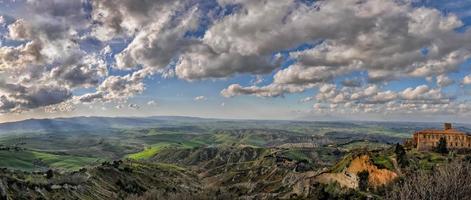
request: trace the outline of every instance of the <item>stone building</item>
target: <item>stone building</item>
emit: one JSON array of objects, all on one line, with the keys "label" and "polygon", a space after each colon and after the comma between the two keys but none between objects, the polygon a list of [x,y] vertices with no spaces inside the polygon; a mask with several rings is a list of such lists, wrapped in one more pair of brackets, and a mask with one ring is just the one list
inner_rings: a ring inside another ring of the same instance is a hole
[{"label": "stone building", "polygon": [[471,149],[471,136],[464,132],[459,131],[453,128],[450,123],[444,123],[444,130],[440,130],[428,129],[415,132],[413,136],[412,143],[413,147],[420,151],[424,151],[433,150],[433,148],[437,146],[438,141],[443,137],[446,139],[447,147],[450,149]]}]

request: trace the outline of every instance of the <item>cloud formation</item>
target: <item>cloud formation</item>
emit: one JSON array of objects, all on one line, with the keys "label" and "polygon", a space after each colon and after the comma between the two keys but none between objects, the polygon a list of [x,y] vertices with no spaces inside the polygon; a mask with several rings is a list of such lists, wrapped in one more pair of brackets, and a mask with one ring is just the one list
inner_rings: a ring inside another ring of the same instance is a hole
[{"label": "cloud formation", "polygon": [[[380,0],[334,0],[309,2],[294,0],[277,1],[259,0],[170,1],[102,0],[77,1],[55,0],[29,0],[24,3],[31,13],[15,16],[13,22],[0,17],[5,34],[2,38],[7,41],[7,45],[0,45],[0,112],[20,112],[44,107],[54,111],[53,106],[98,102],[123,102],[146,91],[145,80],[157,75],[189,81],[230,78],[236,76],[257,76],[257,80],[268,80],[251,83],[231,83],[219,93],[226,98],[247,95],[266,97],[276,97],[313,90],[316,94],[305,99],[314,102],[313,109],[360,112],[407,112],[411,111],[430,112],[466,111],[469,107],[468,103],[446,92],[445,88],[461,83],[465,85],[471,84],[471,78],[467,76],[460,80],[450,74],[460,71],[460,65],[471,59],[471,31],[456,14],[442,12],[434,8],[416,6],[409,0],[392,1]],[[433,80],[434,84],[391,89],[388,85],[397,80]],[[197,97],[193,100],[207,99]]]},{"label": "cloud formation", "polygon": [[471,75],[467,75],[469,76],[465,76],[463,80],[463,84],[467,84],[465,85],[471,84]]},{"label": "cloud formation", "polygon": [[[279,9],[276,15],[284,16],[273,21],[267,20],[261,27],[269,26],[263,35],[256,28],[245,30],[254,32],[243,34],[233,31],[227,32],[235,34],[222,39],[231,38],[228,47],[249,52],[263,52],[266,48],[273,52],[282,51],[297,45],[312,44],[312,48],[292,51],[288,54],[295,63],[277,72],[274,76],[271,84],[264,86],[252,86],[244,87],[238,84],[232,85],[222,91],[222,95],[228,97],[243,95],[270,96],[281,96],[286,93],[299,93],[311,88],[318,88],[319,92],[316,96],[316,108],[332,108],[337,111],[343,106],[352,110],[368,112],[374,111],[381,112],[404,111],[408,109],[415,109],[419,111],[445,111],[453,106],[463,108],[467,103],[458,101],[454,98],[445,98],[440,89],[422,85],[400,91],[383,90],[383,85],[395,80],[410,78],[419,78],[436,77],[437,87],[448,87],[456,82],[447,75],[457,71],[460,65],[471,57],[470,45],[471,33],[469,29],[459,32],[455,30],[464,24],[453,12],[445,14],[433,8],[415,7],[409,1],[339,1],[333,0],[316,2],[311,6],[298,4],[290,1],[263,3],[259,5]],[[368,72],[365,82],[369,82],[369,86],[363,87],[361,91],[353,88],[362,86],[362,76],[340,82],[343,87],[339,89],[334,84],[337,78],[354,74],[360,72]],[[257,3],[243,1],[243,6],[250,7]],[[252,41],[249,45],[234,38],[238,38],[242,41]],[[271,9],[261,16],[270,15]],[[245,14],[247,18],[251,14]]]}]

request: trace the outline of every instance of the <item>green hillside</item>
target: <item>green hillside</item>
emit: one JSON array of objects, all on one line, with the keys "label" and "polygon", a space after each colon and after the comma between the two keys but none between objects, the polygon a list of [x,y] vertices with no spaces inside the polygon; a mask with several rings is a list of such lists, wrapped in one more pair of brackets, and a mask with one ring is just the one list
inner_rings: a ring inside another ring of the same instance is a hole
[{"label": "green hillside", "polygon": [[8,168],[29,171],[39,170],[49,168],[53,168],[69,170],[77,170],[85,166],[94,165],[101,162],[101,160],[97,158],[85,157],[66,155],[60,155],[49,153],[29,150],[11,151],[6,151],[2,150],[0,153],[0,168]]}]

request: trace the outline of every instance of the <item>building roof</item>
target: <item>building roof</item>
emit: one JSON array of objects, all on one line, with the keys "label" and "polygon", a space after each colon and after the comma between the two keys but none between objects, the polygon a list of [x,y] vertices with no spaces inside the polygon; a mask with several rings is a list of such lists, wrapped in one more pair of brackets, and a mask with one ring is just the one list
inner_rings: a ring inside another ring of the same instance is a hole
[{"label": "building roof", "polygon": [[421,130],[416,132],[416,133],[421,134],[454,134],[467,135],[467,133],[454,129],[443,130],[429,129],[424,129],[426,130]]},{"label": "building roof", "polygon": [[457,135],[469,135],[468,133],[454,129],[451,123],[444,123],[444,128],[443,130],[431,129],[426,129],[414,132],[416,133],[414,134],[440,134]]}]

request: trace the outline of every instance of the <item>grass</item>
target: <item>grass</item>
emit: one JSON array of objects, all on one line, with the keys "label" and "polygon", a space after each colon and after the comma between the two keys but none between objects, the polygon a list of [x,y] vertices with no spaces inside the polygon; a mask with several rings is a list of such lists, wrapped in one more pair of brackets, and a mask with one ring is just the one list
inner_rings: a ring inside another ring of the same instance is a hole
[{"label": "grass", "polygon": [[164,163],[157,163],[156,165],[162,169],[170,171],[186,171],[186,169],[182,167],[172,164]]},{"label": "grass", "polygon": [[215,143],[229,145],[233,143],[238,143],[238,139],[231,136],[232,135],[226,134],[215,134],[214,137]]},{"label": "grass", "polygon": [[373,156],[372,159],[373,163],[381,168],[385,168],[389,170],[394,171],[395,169],[393,164],[390,158],[386,155],[379,155],[377,156]]},{"label": "grass", "polygon": [[247,137],[242,140],[241,142],[245,144],[252,145],[258,147],[259,147],[263,146],[267,144],[267,141],[264,139],[258,136],[254,135],[251,135]]},{"label": "grass", "polygon": [[152,157],[158,153],[160,151],[165,148],[172,146],[172,144],[173,143],[163,142],[151,146],[143,150],[143,151],[127,155],[126,157],[132,159],[139,160],[144,159],[148,159]]},{"label": "grass", "polygon": [[443,155],[433,152],[419,152],[415,150],[410,153],[411,159],[412,157],[415,161],[418,168],[424,170],[430,170],[435,166],[442,163],[446,162],[447,155]]},{"label": "grass", "polygon": [[289,150],[283,153],[283,154],[289,158],[293,160],[300,161],[304,160],[310,162],[312,162],[310,158],[303,153],[302,151],[296,150]]},{"label": "grass", "polygon": [[[268,141],[256,135],[245,135],[245,136],[241,138],[237,138],[232,135],[223,133],[221,134],[215,134],[213,137],[213,141],[212,143],[225,145],[240,144],[247,145],[255,147],[261,147],[266,145]],[[211,142],[210,140],[207,142]]]},{"label": "grass", "polygon": [[190,141],[204,145],[208,145],[216,143],[215,142],[212,134],[203,134],[205,135],[200,135],[196,137],[192,138],[192,140]]},{"label": "grass", "polygon": [[152,145],[148,147],[142,151],[136,153],[130,154],[129,154],[125,157],[128,158],[136,160],[150,159],[151,158],[162,150],[166,148],[172,147],[181,148],[193,148],[202,146],[204,143],[197,141],[193,141],[189,140],[191,141],[173,142],[160,142]]},{"label": "grass", "polygon": [[345,156],[344,158],[332,167],[331,172],[334,173],[338,173],[343,172],[344,169],[347,168],[351,161],[352,161],[352,157],[350,156]]},{"label": "grass", "polygon": [[89,165],[100,162],[100,159],[87,157],[69,156],[57,155],[39,152],[33,152],[33,153],[36,158],[40,159],[51,167],[56,168],[73,170],[77,170],[86,165]]},{"label": "grass", "polygon": [[[67,155],[58,155],[50,153],[28,150],[22,151],[0,151],[0,167],[10,168],[15,169],[27,171],[31,171],[40,170],[46,168],[53,168],[67,170],[77,170],[83,167],[101,162],[101,160],[97,158],[83,157]],[[34,163],[42,163],[42,165],[40,166]]]}]

